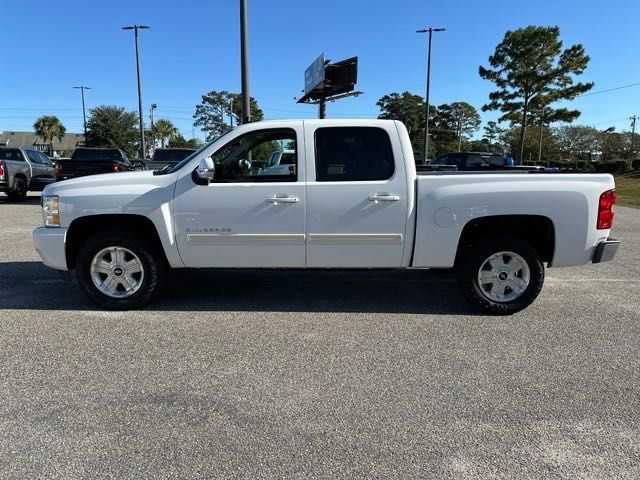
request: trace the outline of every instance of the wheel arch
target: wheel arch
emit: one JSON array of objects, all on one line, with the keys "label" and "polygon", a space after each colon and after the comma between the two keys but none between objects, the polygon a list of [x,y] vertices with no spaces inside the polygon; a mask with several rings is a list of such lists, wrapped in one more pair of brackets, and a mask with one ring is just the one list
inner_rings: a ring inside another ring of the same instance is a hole
[{"label": "wheel arch", "polygon": [[66,259],[69,270],[74,269],[78,252],[84,242],[99,232],[109,230],[125,230],[125,231],[139,234],[151,242],[161,256],[167,267],[169,263],[157,230],[153,222],[147,217],[142,215],[128,214],[102,214],[82,217],[73,220],[68,229],[66,237],[66,246],[65,251]]},{"label": "wheel arch", "polygon": [[552,220],[548,217],[540,215],[496,215],[477,218],[470,221],[465,225],[461,233],[456,253],[455,265],[458,265],[461,259],[474,243],[480,239],[490,236],[503,235],[517,237],[530,243],[539,254],[543,262],[547,262],[551,266],[555,249],[555,228]]},{"label": "wheel arch", "polygon": [[15,183],[18,178],[24,180],[27,188],[29,187],[29,183],[27,177],[24,173],[20,172],[19,173],[15,173],[13,176],[14,180],[13,181],[13,188],[15,188]]}]

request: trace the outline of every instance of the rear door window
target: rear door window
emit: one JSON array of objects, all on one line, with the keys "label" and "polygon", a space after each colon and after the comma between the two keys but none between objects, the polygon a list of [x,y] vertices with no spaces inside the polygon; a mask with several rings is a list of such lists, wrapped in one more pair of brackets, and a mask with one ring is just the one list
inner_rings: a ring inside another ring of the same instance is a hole
[{"label": "rear door window", "polygon": [[316,181],[376,181],[390,179],[394,174],[395,166],[391,143],[389,136],[383,129],[375,127],[325,127],[317,129],[315,133]]},{"label": "rear door window", "polygon": [[24,157],[22,153],[19,149],[5,148],[0,148],[0,159],[10,161],[25,161]]}]

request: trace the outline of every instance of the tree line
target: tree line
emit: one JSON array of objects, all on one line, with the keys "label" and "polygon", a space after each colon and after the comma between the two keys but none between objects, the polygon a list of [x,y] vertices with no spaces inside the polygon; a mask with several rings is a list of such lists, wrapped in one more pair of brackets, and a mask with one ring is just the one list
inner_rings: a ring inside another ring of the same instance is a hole
[{"label": "tree line", "polygon": [[[591,158],[595,155],[604,161],[631,157],[632,142],[630,133],[618,133],[610,129],[599,131],[593,127],[578,125],[551,126],[557,123],[570,124],[580,116],[581,111],[557,106],[559,102],[572,100],[590,90],[595,83],[575,81],[588,66],[589,58],[582,45],[576,44],[563,49],[559,27],[529,26],[507,32],[488,59],[488,66],[480,66],[478,70],[480,77],[493,83],[496,89],[489,94],[488,102],[481,106],[482,111],[500,111],[501,115],[497,122],[487,122],[481,140],[471,140],[480,127],[479,115],[473,106],[461,101],[429,108],[430,138],[429,158],[434,158],[443,153],[460,150],[494,151],[504,153],[510,150],[519,163],[536,161],[541,153],[546,161],[562,158],[572,160]],[[380,118],[401,120],[407,125],[415,151],[420,151],[424,138],[425,103],[423,97],[405,92],[391,93],[380,98],[377,104],[380,108]]]}]

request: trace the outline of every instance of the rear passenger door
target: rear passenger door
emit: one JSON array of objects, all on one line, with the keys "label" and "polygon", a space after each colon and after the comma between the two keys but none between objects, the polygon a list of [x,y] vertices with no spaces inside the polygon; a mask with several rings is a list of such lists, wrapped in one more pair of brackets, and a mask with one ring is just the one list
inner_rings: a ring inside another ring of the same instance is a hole
[{"label": "rear passenger door", "polygon": [[405,242],[408,214],[407,182],[401,146],[390,139],[397,139],[397,132],[392,122],[382,127],[360,126],[323,126],[327,123],[317,122],[305,122],[305,136],[307,148],[307,267],[401,267]]}]

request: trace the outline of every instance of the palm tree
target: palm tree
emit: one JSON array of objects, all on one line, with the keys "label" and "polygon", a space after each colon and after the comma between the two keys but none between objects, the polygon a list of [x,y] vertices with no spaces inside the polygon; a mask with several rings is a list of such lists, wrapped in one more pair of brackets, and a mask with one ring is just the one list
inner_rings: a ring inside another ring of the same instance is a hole
[{"label": "palm tree", "polygon": [[66,129],[59,119],[55,116],[51,115],[46,115],[38,118],[35,122],[33,126],[35,134],[43,139],[45,143],[49,143],[49,155],[53,157],[53,139],[57,138],[60,142],[66,133]]},{"label": "palm tree", "polygon": [[168,141],[176,137],[178,133],[177,129],[172,122],[166,119],[159,119],[155,124],[153,130],[154,136],[160,140],[161,147],[165,147]]}]

